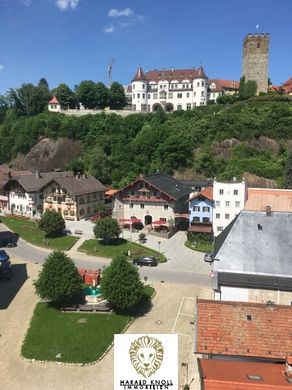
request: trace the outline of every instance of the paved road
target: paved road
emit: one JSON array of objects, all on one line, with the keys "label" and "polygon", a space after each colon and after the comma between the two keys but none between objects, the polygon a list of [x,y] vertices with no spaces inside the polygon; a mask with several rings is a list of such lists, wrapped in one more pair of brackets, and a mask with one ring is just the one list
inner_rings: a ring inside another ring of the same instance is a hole
[{"label": "paved road", "polygon": [[[200,286],[211,287],[211,268],[209,264],[204,263],[202,253],[192,251],[183,245],[185,239],[184,232],[179,232],[169,240],[165,240],[161,239],[160,250],[165,253],[166,257],[169,259],[167,263],[161,264],[154,268],[144,267],[139,267],[139,271],[143,279],[146,275],[150,282],[162,282],[186,284],[192,284]],[[32,263],[43,264],[50,251],[44,248],[39,248],[31,245],[19,238],[17,247],[6,249],[10,256]],[[110,263],[110,259],[98,257],[90,256],[76,250],[81,242],[75,246],[67,253],[74,261],[77,267],[89,269],[104,268]],[[148,236],[146,245],[155,250],[158,245],[158,237]],[[138,233],[132,233],[132,241],[138,241]],[[5,231],[6,229],[4,225],[0,225],[0,231]]]}]

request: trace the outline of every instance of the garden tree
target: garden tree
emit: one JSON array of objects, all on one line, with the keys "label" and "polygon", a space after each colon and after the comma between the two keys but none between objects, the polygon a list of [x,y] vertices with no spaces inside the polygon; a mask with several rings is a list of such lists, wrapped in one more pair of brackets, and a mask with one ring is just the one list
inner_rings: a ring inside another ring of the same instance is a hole
[{"label": "garden tree", "polygon": [[127,105],[127,101],[123,86],[119,83],[117,82],[113,82],[110,87],[109,96],[109,105],[111,109],[122,109]]},{"label": "garden tree", "polygon": [[6,117],[6,113],[9,108],[9,102],[6,96],[0,95],[0,125],[3,122]]},{"label": "garden tree", "polygon": [[46,210],[42,215],[38,223],[39,228],[43,231],[45,232],[46,237],[55,237],[62,236],[65,228],[65,222],[61,214],[54,210]]},{"label": "garden tree", "polygon": [[42,269],[36,282],[34,283],[37,295],[42,299],[48,300],[54,303],[61,303],[72,300],[78,295],[82,288],[82,281],[72,260],[64,253],[55,251],[49,255],[46,259]]},{"label": "garden tree", "polygon": [[134,265],[127,261],[124,256],[121,255],[114,258],[111,263],[110,266],[106,267],[102,275],[101,284],[101,288],[104,298],[107,299],[114,309],[123,311],[130,308],[136,304],[141,300],[143,293],[143,285],[140,279],[138,271]]},{"label": "garden tree", "polygon": [[93,231],[94,229],[94,234],[96,238],[99,238],[104,240],[105,242],[115,238],[118,238],[121,232],[121,229],[119,225],[117,220],[110,217],[106,217],[98,220],[95,225]]},{"label": "garden tree", "polygon": [[246,81],[245,78],[245,76],[242,76],[240,80],[239,91],[239,95],[238,95],[240,100],[245,100],[255,96],[257,91],[257,82],[254,80],[250,80]]},{"label": "garden tree", "polygon": [[102,82],[98,82],[96,85],[96,107],[99,109],[103,109],[109,105],[109,90]]},{"label": "garden tree", "polygon": [[245,82],[245,76],[243,76],[240,78],[239,89],[239,99],[242,100],[244,99]]},{"label": "garden tree", "polygon": [[77,97],[79,102],[87,109],[93,109],[97,107],[97,84],[90,80],[85,80],[81,82],[80,82],[75,91]]},{"label": "garden tree", "polygon": [[291,150],[288,154],[288,158],[287,159],[285,168],[284,183],[284,188],[292,188],[292,152]]},{"label": "garden tree", "polygon": [[61,83],[57,88],[55,88],[52,92],[57,98],[60,104],[63,109],[71,108],[75,108],[77,103],[76,95],[74,93],[65,83]]},{"label": "garden tree", "polygon": [[84,161],[80,158],[76,159],[74,159],[69,162],[66,166],[66,170],[73,171],[75,177],[78,172],[82,174],[85,172],[85,165]]}]

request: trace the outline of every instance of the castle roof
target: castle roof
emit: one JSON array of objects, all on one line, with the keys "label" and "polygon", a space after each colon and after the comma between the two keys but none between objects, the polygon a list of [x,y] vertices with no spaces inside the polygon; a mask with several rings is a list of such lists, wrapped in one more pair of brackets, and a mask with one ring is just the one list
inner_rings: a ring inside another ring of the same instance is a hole
[{"label": "castle roof", "polygon": [[49,102],[49,104],[60,104],[55,95],[53,97]]},{"label": "castle roof", "polygon": [[212,92],[222,92],[225,90],[238,90],[239,88],[239,82],[237,81],[232,80],[214,79],[210,79],[208,80],[208,84],[209,88],[212,84],[215,84],[215,88],[210,88]]},{"label": "castle roof", "polygon": [[143,71],[140,65],[132,81],[145,81],[146,79]]},{"label": "castle roof", "polygon": [[153,81],[157,82],[162,81],[169,81],[167,82],[176,81],[181,82],[184,80],[189,80],[190,82],[198,78],[207,78],[207,77],[204,70],[202,66],[201,65],[198,69],[194,68],[190,69],[173,69],[151,70],[147,72],[146,72],[145,76],[147,81]]}]

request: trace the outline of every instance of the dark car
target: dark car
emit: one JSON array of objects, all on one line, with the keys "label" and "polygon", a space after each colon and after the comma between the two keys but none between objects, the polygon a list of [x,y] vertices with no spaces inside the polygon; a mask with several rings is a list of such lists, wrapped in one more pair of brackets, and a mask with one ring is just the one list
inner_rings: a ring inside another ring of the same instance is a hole
[{"label": "dark car", "polygon": [[7,239],[3,239],[1,243],[1,246],[11,248],[11,247],[15,247],[17,245],[15,240],[11,238],[5,238]]},{"label": "dark car", "polygon": [[152,267],[153,266],[157,266],[158,264],[158,262],[156,258],[151,256],[142,256],[138,258],[133,260],[133,264],[136,265],[144,266],[148,266]]},{"label": "dark car", "polygon": [[10,280],[12,276],[12,266],[10,261],[0,261],[0,280]]},{"label": "dark car", "polygon": [[214,253],[212,252],[208,253],[206,253],[204,257],[204,261],[208,263],[213,263],[214,259]]},{"label": "dark car", "polygon": [[4,262],[9,260],[9,256],[6,252],[5,250],[0,250],[0,262]]}]

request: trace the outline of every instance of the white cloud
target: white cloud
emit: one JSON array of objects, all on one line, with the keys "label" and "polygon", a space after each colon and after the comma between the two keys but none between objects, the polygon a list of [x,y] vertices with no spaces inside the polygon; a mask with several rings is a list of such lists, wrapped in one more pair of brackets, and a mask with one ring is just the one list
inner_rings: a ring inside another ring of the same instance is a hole
[{"label": "white cloud", "polygon": [[116,28],[113,24],[109,24],[111,25],[105,27],[104,30],[105,33],[113,33],[116,29]]},{"label": "white cloud", "polygon": [[4,67],[1,63],[0,65],[0,70],[1,72],[4,68]]},{"label": "white cloud", "polygon": [[20,1],[23,5],[27,6],[27,7],[31,5],[32,0],[20,0]]},{"label": "white cloud", "polygon": [[133,26],[138,23],[142,23],[144,20],[144,16],[137,14],[131,9],[130,8],[118,9],[113,8],[109,10],[108,17],[111,18],[115,18],[114,22],[107,26],[105,26],[104,31],[106,33],[111,33],[119,31],[126,27]]},{"label": "white cloud", "polygon": [[124,16],[129,17],[133,15],[134,14],[132,9],[128,8],[126,8],[122,10],[115,9],[111,9],[108,14],[109,17],[119,17]]},{"label": "white cloud", "polygon": [[75,9],[77,6],[80,0],[56,0],[55,3],[58,8],[62,10]]}]

